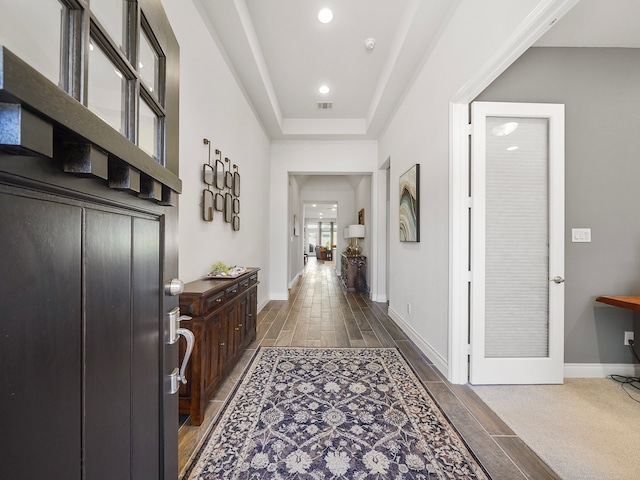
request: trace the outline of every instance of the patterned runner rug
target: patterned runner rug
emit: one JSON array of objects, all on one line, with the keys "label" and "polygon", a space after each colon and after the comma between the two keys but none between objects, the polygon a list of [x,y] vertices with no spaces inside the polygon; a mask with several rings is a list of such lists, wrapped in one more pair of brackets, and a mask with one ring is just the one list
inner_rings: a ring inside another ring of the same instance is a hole
[{"label": "patterned runner rug", "polygon": [[397,350],[389,348],[313,348],[261,347],[226,409],[198,452],[185,477],[189,479],[323,480],[334,479],[362,480],[369,479],[483,479],[488,478]]}]

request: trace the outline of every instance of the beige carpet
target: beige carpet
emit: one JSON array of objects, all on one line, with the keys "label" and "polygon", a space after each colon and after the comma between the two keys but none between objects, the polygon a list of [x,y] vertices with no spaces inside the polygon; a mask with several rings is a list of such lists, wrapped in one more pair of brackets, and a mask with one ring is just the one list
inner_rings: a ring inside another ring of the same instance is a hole
[{"label": "beige carpet", "polygon": [[[609,379],[566,379],[564,385],[554,385],[472,386],[474,390],[494,412],[498,414],[524,442],[528,445],[564,480],[635,480],[640,478],[640,403],[632,400],[619,384]],[[640,400],[640,393],[626,386],[635,399]]]}]

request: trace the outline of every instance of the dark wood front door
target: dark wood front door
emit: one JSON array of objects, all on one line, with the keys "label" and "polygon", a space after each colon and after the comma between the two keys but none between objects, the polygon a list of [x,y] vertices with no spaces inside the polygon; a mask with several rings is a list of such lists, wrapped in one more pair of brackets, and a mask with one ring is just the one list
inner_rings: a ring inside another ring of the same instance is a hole
[{"label": "dark wood front door", "polygon": [[[0,477],[15,480],[40,478],[74,480],[156,480],[177,478],[178,394],[170,394],[170,375],[178,365],[178,343],[170,340],[168,312],[178,306],[178,296],[165,295],[164,285],[178,273],[178,197],[182,188],[179,174],[179,47],[159,0],[130,0],[113,2],[123,17],[123,37],[112,38],[103,27],[101,9],[89,2],[59,1],[60,12],[60,38],[30,28],[29,20],[39,14],[37,2],[25,2],[19,9],[7,4],[2,14],[21,19],[33,40],[32,59],[23,59],[0,44],[0,271],[3,275],[0,306]],[[56,83],[37,70],[38,44],[60,43],[60,81]],[[119,87],[104,90],[99,69],[98,51],[121,78]],[[155,114],[152,142],[144,142],[140,133],[140,109],[145,106]],[[143,63],[138,56],[143,47],[151,60],[142,74]]]},{"label": "dark wood front door", "polygon": [[1,421],[0,449],[3,453],[3,477],[15,479],[48,478],[81,479],[147,479],[176,478],[177,398],[166,393],[164,365],[177,365],[175,347],[165,344],[163,313],[175,300],[162,294],[163,277],[169,267],[165,261],[166,216],[160,213],[136,211],[66,195],[56,195],[5,182],[0,187],[0,269],[7,280],[0,294],[2,317],[0,321]]}]

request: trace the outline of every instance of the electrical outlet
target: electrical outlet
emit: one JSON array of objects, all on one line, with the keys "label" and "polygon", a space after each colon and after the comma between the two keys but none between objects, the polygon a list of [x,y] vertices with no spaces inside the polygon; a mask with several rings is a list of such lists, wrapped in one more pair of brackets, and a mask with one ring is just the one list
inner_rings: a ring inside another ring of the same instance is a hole
[{"label": "electrical outlet", "polygon": [[634,331],[625,331],[624,334],[624,345],[629,345],[629,340],[634,341]]},{"label": "electrical outlet", "polygon": [[411,304],[409,303],[407,303],[407,313],[410,314],[411,314]]}]

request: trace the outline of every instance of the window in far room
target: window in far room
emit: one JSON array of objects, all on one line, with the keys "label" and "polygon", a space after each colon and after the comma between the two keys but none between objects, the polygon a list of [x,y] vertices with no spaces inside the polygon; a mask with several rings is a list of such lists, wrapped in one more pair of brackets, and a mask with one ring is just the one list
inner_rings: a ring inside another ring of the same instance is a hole
[{"label": "window in far room", "polygon": [[321,238],[320,245],[325,247],[331,250],[331,246],[335,243],[334,226],[334,222],[321,222]]}]

